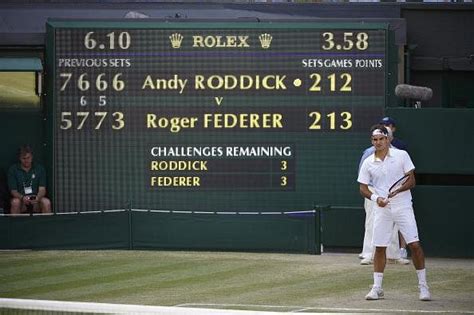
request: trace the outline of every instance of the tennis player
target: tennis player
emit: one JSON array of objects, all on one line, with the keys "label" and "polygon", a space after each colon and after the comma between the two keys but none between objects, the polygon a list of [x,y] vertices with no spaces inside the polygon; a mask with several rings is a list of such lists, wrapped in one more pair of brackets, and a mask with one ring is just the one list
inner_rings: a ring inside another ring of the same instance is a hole
[{"label": "tennis player", "polygon": [[[419,299],[423,301],[430,301],[431,297],[426,279],[426,275],[424,254],[419,241],[417,226],[412,205],[412,198],[410,190],[415,186],[414,170],[415,168],[407,152],[390,147],[387,129],[382,125],[376,125],[371,128],[371,141],[375,149],[374,154],[366,158],[362,164],[357,181],[360,183],[360,192],[363,197],[373,200],[376,204],[374,211],[374,224],[373,243],[375,247],[374,262],[374,283],[371,290],[366,296],[366,300],[377,300],[385,297],[382,287],[383,275],[386,263],[386,249],[389,244],[394,224],[397,224],[411,251],[413,263],[416,269],[420,290]],[[407,174],[407,180],[398,188],[389,192],[392,185]],[[367,187],[370,182],[375,192],[371,192]]]},{"label": "tennis player", "polygon": [[[375,202],[367,198],[364,198],[364,208],[366,213],[365,224],[365,228],[362,253],[359,256],[361,265],[369,265],[373,264],[373,258],[375,249],[372,242],[374,218],[374,210]],[[390,244],[386,250],[386,256],[389,261],[391,260],[398,264],[408,265],[411,262],[407,259],[407,256],[403,257],[399,248],[400,241],[399,236],[400,235],[398,226],[394,225]],[[364,151],[359,164],[359,171],[365,159],[370,156],[375,152],[375,147],[372,145]],[[400,149],[392,144],[393,139],[393,134],[389,126],[385,126],[387,130],[390,143],[390,147],[394,147]],[[372,189],[369,183],[369,189],[372,193]],[[404,242],[406,248],[406,243]]]}]

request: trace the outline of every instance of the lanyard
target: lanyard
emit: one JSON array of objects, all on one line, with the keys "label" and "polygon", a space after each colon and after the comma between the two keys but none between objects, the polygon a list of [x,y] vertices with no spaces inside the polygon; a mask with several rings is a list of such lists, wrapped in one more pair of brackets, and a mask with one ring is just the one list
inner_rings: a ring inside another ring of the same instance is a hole
[{"label": "lanyard", "polygon": [[28,172],[25,172],[23,176],[23,186],[24,188],[29,187],[31,188],[32,186],[33,180],[34,180],[36,176],[35,177],[35,173],[32,173],[30,178],[29,179],[29,183],[28,185],[26,181],[25,183],[25,178],[29,177],[28,176]]}]

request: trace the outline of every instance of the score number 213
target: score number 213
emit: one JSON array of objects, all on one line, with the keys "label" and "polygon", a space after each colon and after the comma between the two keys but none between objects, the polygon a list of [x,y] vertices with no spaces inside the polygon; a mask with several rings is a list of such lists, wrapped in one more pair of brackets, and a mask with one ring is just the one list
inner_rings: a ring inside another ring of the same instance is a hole
[{"label": "score number 213", "polygon": [[[329,123],[329,129],[332,130],[340,129],[341,130],[347,130],[351,129],[353,124],[352,119],[352,114],[347,111],[339,112],[339,116],[336,112],[331,112],[326,114],[324,118],[327,118]],[[308,114],[310,118],[310,124],[308,128],[311,131],[316,131],[322,129],[323,116],[319,111],[313,111]],[[337,127],[336,125],[337,121],[341,122]]]}]

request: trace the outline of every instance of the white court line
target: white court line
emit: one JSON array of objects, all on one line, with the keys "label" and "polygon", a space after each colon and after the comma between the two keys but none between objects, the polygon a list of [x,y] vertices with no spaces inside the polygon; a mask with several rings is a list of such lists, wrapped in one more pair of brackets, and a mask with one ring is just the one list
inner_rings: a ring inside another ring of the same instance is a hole
[{"label": "white court line", "polygon": [[300,309],[304,307],[300,306],[288,306],[282,305],[284,306],[278,305],[264,305],[244,304],[224,304],[204,303],[182,303],[184,304],[178,304],[173,306],[178,307],[199,306],[212,306],[233,307],[244,307],[265,308],[291,308]]},{"label": "white court line", "polygon": [[[257,311],[241,310],[217,309],[182,307],[149,306],[141,305],[120,304],[100,303],[78,302],[73,302],[42,300],[13,299],[0,298],[0,308],[22,309],[49,311],[54,311],[90,313],[103,313],[126,314],[149,314],[172,315],[274,315],[283,314],[280,312]],[[313,313],[305,313],[305,315],[310,315]],[[319,315],[321,314],[312,314]]]},{"label": "white court line", "polygon": [[[224,304],[202,303],[183,303],[185,304],[174,305],[177,307],[208,306],[213,307],[237,307],[260,308],[272,308],[277,309],[281,308],[294,309],[290,313],[305,312],[301,314],[315,314],[313,313],[307,313],[306,311],[311,311],[344,312],[360,312],[362,313],[369,312],[388,313],[386,312],[395,313],[426,313],[435,314],[433,313],[442,314],[446,313],[457,314],[474,314],[474,311],[456,310],[408,310],[381,308],[361,308],[319,307],[296,306],[294,305],[280,306],[282,305],[265,305],[243,304]],[[430,303],[428,302],[422,302],[425,303]],[[318,312],[317,314],[322,314]]]},{"label": "white court line", "polygon": [[[440,311],[432,310],[411,310],[364,308],[339,308],[290,306],[263,305],[241,304],[217,304],[191,303],[181,304],[174,306],[153,306],[122,304],[79,302],[74,302],[43,300],[15,299],[0,298],[0,308],[40,310],[47,311],[80,312],[106,313],[125,314],[151,314],[174,315],[216,315],[220,314],[225,315],[271,315],[286,314],[305,311],[349,312],[353,313],[358,312],[364,313],[368,312],[389,313],[453,313],[474,314],[474,311],[466,311],[444,310]],[[284,312],[245,310],[219,309],[215,307],[237,307],[262,308],[286,309],[294,308],[294,311]],[[310,313],[306,312],[300,314],[311,315],[317,315],[322,313]],[[210,306],[215,308],[201,308],[205,306]]]},{"label": "white court line", "polygon": [[[474,314],[474,311],[463,311],[457,310],[459,311],[451,310],[410,310],[392,309],[382,308],[378,309],[364,308],[336,308],[314,307],[310,307],[299,310],[292,311],[295,312],[314,311],[343,312],[341,311],[348,312],[359,312],[364,313],[369,312],[384,313],[388,312],[393,313],[412,313],[433,314]],[[309,314],[305,312],[301,314]],[[425,303],[427,302],[422,302]]]}]

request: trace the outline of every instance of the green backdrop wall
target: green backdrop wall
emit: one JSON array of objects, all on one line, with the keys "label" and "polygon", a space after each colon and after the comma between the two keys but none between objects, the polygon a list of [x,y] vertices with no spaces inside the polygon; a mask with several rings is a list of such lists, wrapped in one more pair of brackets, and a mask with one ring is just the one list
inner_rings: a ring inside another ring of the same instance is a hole
[{"label": "green backdrop wall", "polygon": [[14,217],[10,216],[0,216],[0,249],[20,249],[24,248],[41,249],[109,249],[113,248],[140,249],[211,250],[288,252],[317,254],[320,250],[319,213],[287,214],[238,214],[234,215],[162,213],[123,210],[119,212],[88,213],[61,215],[57,214]]},{"label": "green backdrop wall", "polygon": [[[474,165],[473,161],[474,151],[474,134],[470,129],[474,122],[474,113],[473,109],[411,108],[387,108],[386,113],[397,121],[397,136],[408,144],[408,150],[416,167],[417,178],[426,178],[429,174],[429,180],[420,181],[412,191],[415,214],[420,232],[420,236],[425,252],[429,256],[460,257],[474,257],[474,233],[472,229],[474,222],[471,198],[474,194]],[[363,208],[362,196],[360,202],[352,207],[330,207],[322,213],[322,238],[324,246],[335,247],[362,247],[365,214]]]}]

